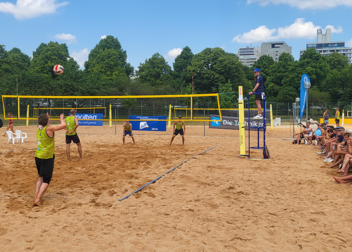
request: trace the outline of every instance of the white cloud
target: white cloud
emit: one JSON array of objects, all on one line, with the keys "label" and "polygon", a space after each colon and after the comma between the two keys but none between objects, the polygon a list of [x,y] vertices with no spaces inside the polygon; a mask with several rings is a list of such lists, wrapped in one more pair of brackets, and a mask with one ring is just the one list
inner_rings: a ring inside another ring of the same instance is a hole
[{"label": "white cloud", "polygon": [[71,57],[75,59],[80,66],[81,69],[85,68],[84,67],[84,62],[88,60],[89,50],[86,48],[78,52],[75,52],[75,51],[71,53]]},{"label": "white cloud", "polygon": [[[290,25],[285,27],[281,27],[270,29],[264,25],[245,33],[235,36],[232,40],[232,42],[243,43],[253,43],[264,42],[273,40],[294,39],[303,38],[310,39],[314,39],[317,35],[317,30],[322,28],[321,26],[317,26],[310,22],[305,22],[305,18],[297,18],[294,23]],[[327,25],[325,29],[330,28],[332,33],[340,33],[344,30],[340,27],[335,28],[335,27],[331,25]]]},{"label": "white cloud", "polygon": [[175,48],[171,50],[170,50],[165,57],[169,59],[174,60],[177,56],[181,54],[182,50],[181,48]]},{"label": "white cloud", "polygon": [[271,3],[275,5],[284,4],[288,5],[292,7],[296,7],[300,9],[328,9],[333,8],[339,6],[343,6],[352,7],[352,0],[247,0],[248,5],[249,4],[254,3],[258,3],[262,6],[266,6]]},{"label": "white cloud", "polygon": [[62,33],[63,34],[56,34],[55,37],[57,40],[63,40],[67,41],[68,44],[73,43],[77,42],[76,41],[76,37],[75,35]]},{"label": "white cloud", "polygon": [[8,13],[13,14],[16,19],[22,20],[37,17],[42,15],[47,14],[55,13],[57,9],[61,7],[70,4],[66,1],[60,3],[56,3],[56,0],[17,0],[16,4],[8,2],[0,2],[0,12]]},{"label": "white cloud", "polygon": [[106,35],[102,35],[100,39],[103,40],[101,39],[106,39],[107,36]]},{"label": "white cloud", "polygon": [[329,28],[330,28],[332,33],[342,33],[343,31],[342,27],[338,26],[337,29],[333,26],[332,25],[328,25],[327,24],[326,29]]},{"label": "white cloud", "polygon": [[268,40],[270,40],[275,32],[276,32],[276,29],[271,29],[271,30],[265,26],[259,26],[259,27],[248,32],[244,33],[240,35],[235,36],[232,40],[232,42],[245,43],[249,43],[260,42]]},{"label": "white cloud", "polygon": [[352,39],[350,40],[347,42],[346,41],[346,46],[351,47],[352,47]]}]

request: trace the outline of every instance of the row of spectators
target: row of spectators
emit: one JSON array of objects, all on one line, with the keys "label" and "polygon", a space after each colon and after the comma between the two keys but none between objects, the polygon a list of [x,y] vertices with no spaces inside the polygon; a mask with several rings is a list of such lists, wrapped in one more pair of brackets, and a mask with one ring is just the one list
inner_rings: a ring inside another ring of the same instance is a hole
[{"label": "row of spectators", "polygon": [[348,176],[349,169],[352,162],[352,132],[345,132],[345,127],[336,127],[329,125],[325,123],[321,124],[317,124],[317,129],[315,130],[312,129],[310,122],[307,122],[306,126],[304,126],[304,130],[296,134],[298,139],[293,142],[299,144],[303,139],[307,144],[312,145],[314,140],[317,146],[322,150],[316,153],[324,156],[320,157],[325,160],[323,162],[331,163],[330,168],[338,167],[337,173],[342,173],[344,177],[339,177],[333,176],[337,183],[345,183],[352,182],[352,175]]}]

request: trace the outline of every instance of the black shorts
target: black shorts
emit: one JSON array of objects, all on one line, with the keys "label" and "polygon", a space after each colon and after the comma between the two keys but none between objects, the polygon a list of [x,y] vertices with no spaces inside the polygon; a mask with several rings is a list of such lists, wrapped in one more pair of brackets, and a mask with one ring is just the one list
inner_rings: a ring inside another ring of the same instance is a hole
[{"label": "black shorts", "polygon": [[42,159],[35,157],[36,167],[37,167],[38,175],[39,177],[43,177],[50,180],[52,177],[54,167],[54,163],[55,155],[50,159]]},{"label": "black shorts", "polygon": [[174,135],[176,135],[180,134],[182,137],[184,134],[183,129],[177,130],[179,129],[175,129]]},{"label": "black shorts", "polygon": [[335,122],[338,123],[340,122],[340,119],[335,119]]},{"label": "black shorts", "polygon": [[77,134],[71,136],[70,135],[66,135],[66,144],[70,144],[72,141],[77,144],[80,143],[80,140]]},{"label": "black shorts", "polygon": [[255,94],[255,100],[259,100],[262,101],[262,95],[260,94]]}]

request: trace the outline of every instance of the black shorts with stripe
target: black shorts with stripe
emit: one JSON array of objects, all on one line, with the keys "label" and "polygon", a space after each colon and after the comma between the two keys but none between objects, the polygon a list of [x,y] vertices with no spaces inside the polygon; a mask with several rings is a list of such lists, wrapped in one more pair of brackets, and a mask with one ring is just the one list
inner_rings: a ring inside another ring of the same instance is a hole
[{"label": "black shorts with stripe", "polygon": [[66,135],[66,144],[70,144],[72,141],[77,144],[80,143],[80,140],[77,134],[73,135]]}]

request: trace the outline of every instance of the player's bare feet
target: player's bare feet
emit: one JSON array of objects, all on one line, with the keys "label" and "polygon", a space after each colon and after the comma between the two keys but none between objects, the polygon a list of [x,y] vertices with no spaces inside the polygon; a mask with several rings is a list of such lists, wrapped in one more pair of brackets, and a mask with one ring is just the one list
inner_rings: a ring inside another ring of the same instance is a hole
[{"label": "player's bare feet", "polygon": [[344,173],[344,170],[341,169],[336,172],[338,173]]},{"label": "player's bare feet", "polygon": [[35,199],[33,203],[35,207],[36,206],[41,206],[40,200]]},{"label": "player's bare feet", "polygon": [[334,176],[333,177],[337,183],[341,184],[343,182],[341,181],[340,180],[338,177]]}]

